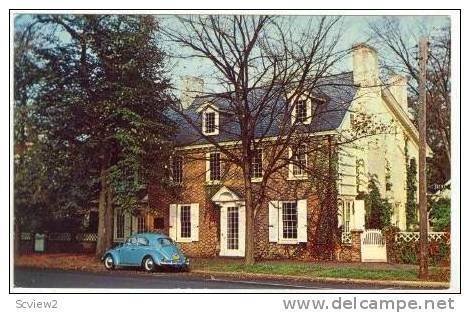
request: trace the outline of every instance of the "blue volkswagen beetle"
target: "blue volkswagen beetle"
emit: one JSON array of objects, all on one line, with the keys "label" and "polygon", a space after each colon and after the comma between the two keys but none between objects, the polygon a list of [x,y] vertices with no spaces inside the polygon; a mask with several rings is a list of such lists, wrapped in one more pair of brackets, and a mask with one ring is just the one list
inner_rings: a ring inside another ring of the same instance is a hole
[{"label": "blue volkswagen beetle", "polygon": [[159,268],[168,267],[187,271],[189,268],[189,260],[181,251],[172,239],[165,235],[157,233],[139,233],[131,236],[123,243],[106,251],[101,259],[106,269],[111,270],[117,267],[136,266],[140,266],[144,271],[151,272]]}]

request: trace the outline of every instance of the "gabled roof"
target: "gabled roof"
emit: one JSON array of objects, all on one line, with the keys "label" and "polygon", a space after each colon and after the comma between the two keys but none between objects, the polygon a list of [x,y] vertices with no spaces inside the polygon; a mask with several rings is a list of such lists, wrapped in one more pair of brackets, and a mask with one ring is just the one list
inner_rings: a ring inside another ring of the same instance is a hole
[{"label": "gabled roof", "polygon": [[[312,121],[306,128],[313,133],[335,130],[340,126],[356,94],[357,86],[354,85],[352,72],[348,72],[319,79],[314,90],[312,90],[312,94],[320,95],[325,101],[319,104],[313,114]],[[230,94],[222,94],[197,97],[187,109],[186,114],[190,117],[194,124],[201,125],[201,114],[197,111],[204,103],[210,103],[220,109],[220,124],[219,135],[212,136],[212,139],[219,142],[233,141],[239,139],[240,127],[233,115],[229,114],[230,110]],[[264,110],[259,118],[255,136],[258,138],[275,136],[280,134],[280,127],[279,123],[272,123],[273,116],[281,116],[288,108],[285,98],[278,90],[274,90],[268,91],[262,88],[257,88],[250,91],[249,96],[250,101],[250,107],[255,108],[257,104],[257,100],[266,97],[269,99],[269,107]],[[176,141],[179,146],[185,146],[203,144],[209,143],[196,129],[175,112],[172,117],[179,126],[179,130],[176,136]]]}]

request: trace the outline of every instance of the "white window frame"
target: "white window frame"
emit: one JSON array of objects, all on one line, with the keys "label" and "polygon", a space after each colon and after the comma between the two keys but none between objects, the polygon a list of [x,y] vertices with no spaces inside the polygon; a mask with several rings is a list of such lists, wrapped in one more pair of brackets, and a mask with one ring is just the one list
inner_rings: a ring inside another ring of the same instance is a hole
[{"label": "white window frame", "polygon": [[[207,136],[218,135],[219,133],[219,123],[220,119],[219,116],[219,112],[211,107],[208,107],[202,111],[202,133]],[[206,129],[206,114],[208,114],[209,113],[214,113],[214,131],[212,132],[207,132]]]},{"label": "white window frame", "polygon": [[[303,243],[308,241],[308,208],[306,199],[298,199],[300,200],[280,201],[277,200],[273,201],[269,201],[269,210],[268,214],[269,218],[269,242],[274,242],[280,244],[296,244]],[[297,211],[297,238],[284,238],[284,231],[283,216],[282,212],[283,208],[283,203],[290,203],[295,202]]]},{"label": "white window frame", "polygon": [[[125,238],[126,232],[126,217],[123,211],[119,209],[117,211],[116,209],[115,222],[115,234],[114,239],[118,240],[122,240]],[[122,236],[119,236],[119,230],[118,228],[120,220],[121,219],[122,225]]]},{"label": "white window frame", "polygon": [[[294,200],[295,201],[280,201],[279,204],[279,243],[290,244],[297,244],[298,242],[298,227],[299,219],[298,202]],[[284,204],[288,204],[286,203],[295,203],[296,225],[296,237],[294,238],[285,238],[284,235],[284,213],[283,215]]]},{"label": "white window frame", "polygon": [[[250,173],[252,183],[253,182],[261,182],[263,180],[264,172],[263,164],[264,156],[264,150],[262,148],[258,148],[254,150],[260,150],[261,152],[261,176],[257,177],[253,177],[252,174],[254,173]],[[252,171],[253,169],[253,161],[252,159],[251,165]]]},{"label": "white window frame", "polygon": [[343,206],[343,213],[342,211],[343,217],[343,232],[350,232],[351,230],[352,218],[354,214],[354,200],[352,199],[347,199],[343,200],[344,205]]},{"label": "white window frame", "polygon": [[291,122],[293,125],[298,123],[297,112],[297,105],[298,101],[305,101],[306,107],[306,116],[305,120],[300,123],[306,125],[311,124],[313,112],[312,111],[312,99],[306,95],[300,95],[298,96],[293,98],[292,106],[291,111]]},{"label": "white window frame", "polygon": [[[214,151],[206,153],[206,182],[210,184],[219,184],[222,176],[222,166],[221,153],[218,151]],[[211,179],[211,172],[210,159],[212,154],[219,154],[219,179]]]},{"label": "white window frame", "polygon": [[[179,224],[179,227],[177,227],[177,237],[180,241],[185,242],[190,242],[192,237],[191,220],[191,205],[189,204],[184,204],[182,205],[178,205],[177,210],[177,224]],[[189,208],[189,236],[182,236],[182,229],[183,225],[182,220],[183,216],[182,212],[183,208],[185,209]]]},{"label": "white window frame", "polygon": [[[170,225],[169,223],[170,230],[169,232],[172,239],[177,242],[187,243],[197,241],[199,240],[199,203],[185,203],[183,204],[171,204],[170,207]],[[181,237],[181,229],[182,225],[181,220],[181,211],[183,207],[189,207],[190,237]],[[171,211],[173,207],[174,212]]]},{"label": "white window frame", "polygon": [[[290,180],[304,180],[308,178],[308,174],[306,170],[306,169],[299,168],[303,171],[299,174],[295,175],[294,172],[294,166],[298,166],[292,161],[294,156],[292,148],[289,148],[288,152],[289,154],[288,176],[289,181]],[[308,145],[304,144],[306,150],[305,153],[305,159],[306,167],[308,167],[308,155],[307,150],[308,152],[307,146]]]},{"label": "white window frame", "polygon": [[136,217],[137,223],[137,227],[136,229],[137,233],[141,233],[145,232],[147,227],[146,226],[145,215],[139,215]]},{"label": "white window frame", "polygon": [[[171,180],[176,184],[182,184],[183,182],[183,165],[184,161],[182,156],[176,155],[177,156],[172,156],[170,161],[171,167]],[[176,178],[175,171],[175,163],[174,163],[177,159],[181,161],[180,175],[179,180],[175,179]]]}]

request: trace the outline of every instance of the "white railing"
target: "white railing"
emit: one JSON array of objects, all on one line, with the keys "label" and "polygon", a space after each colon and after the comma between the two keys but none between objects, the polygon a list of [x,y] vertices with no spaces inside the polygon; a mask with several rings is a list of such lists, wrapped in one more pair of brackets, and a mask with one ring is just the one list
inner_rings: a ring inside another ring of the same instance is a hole
[{"label": "white railing", "polygon": [[[48,240],[53,241],[61,241],[68,242],[72,241],[72,234],[70,233],[49,233],[47,237]],[[95,233],[79,233],[75,235],[75,240],[81,242],[96,242],[97,240],[97,234]],[[33,238],[32,234],[30,233],[21,233],[21,240],[25,241],[32,240]]]},{"label": "white railing", "polygon": [[97,234],[95,233],[81,233],[76,235],[76,240],[78,241],[89,242],[93,242],[97,241]]},{"label": "white railing", "polygon": [[72,237],[70,233],[52,233],[48,234],[48,240],[55,241],[71,241],[71,237]]},{"label": "white railing", "polygon": [[[420,237],[420,233],[418,232],[398,232],[396,235],[395,240],[398,242],[414,242],[418,241]],[[446,243],[450,242],[450,233],[446,232],[429,232],[428,235],[428,240],[431,241],[445,241]]]},{"label": "white railing", "polygon": [[26,240],[24,241],[28,240],[31,240],[32,236],[31,237],[31,233],[21,233],[21,237],[20,235],[21,240]]}]

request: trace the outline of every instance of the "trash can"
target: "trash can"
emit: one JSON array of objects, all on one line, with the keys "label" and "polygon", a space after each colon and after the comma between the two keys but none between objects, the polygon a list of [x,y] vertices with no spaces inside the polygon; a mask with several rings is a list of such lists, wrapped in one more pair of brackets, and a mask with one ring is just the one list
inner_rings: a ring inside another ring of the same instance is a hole
[{"label": "trash can", "polygon": [[34,237],[34,251],[37,252],[44,252],[45,250],[45,235],[43,234],[36,233]]}]

